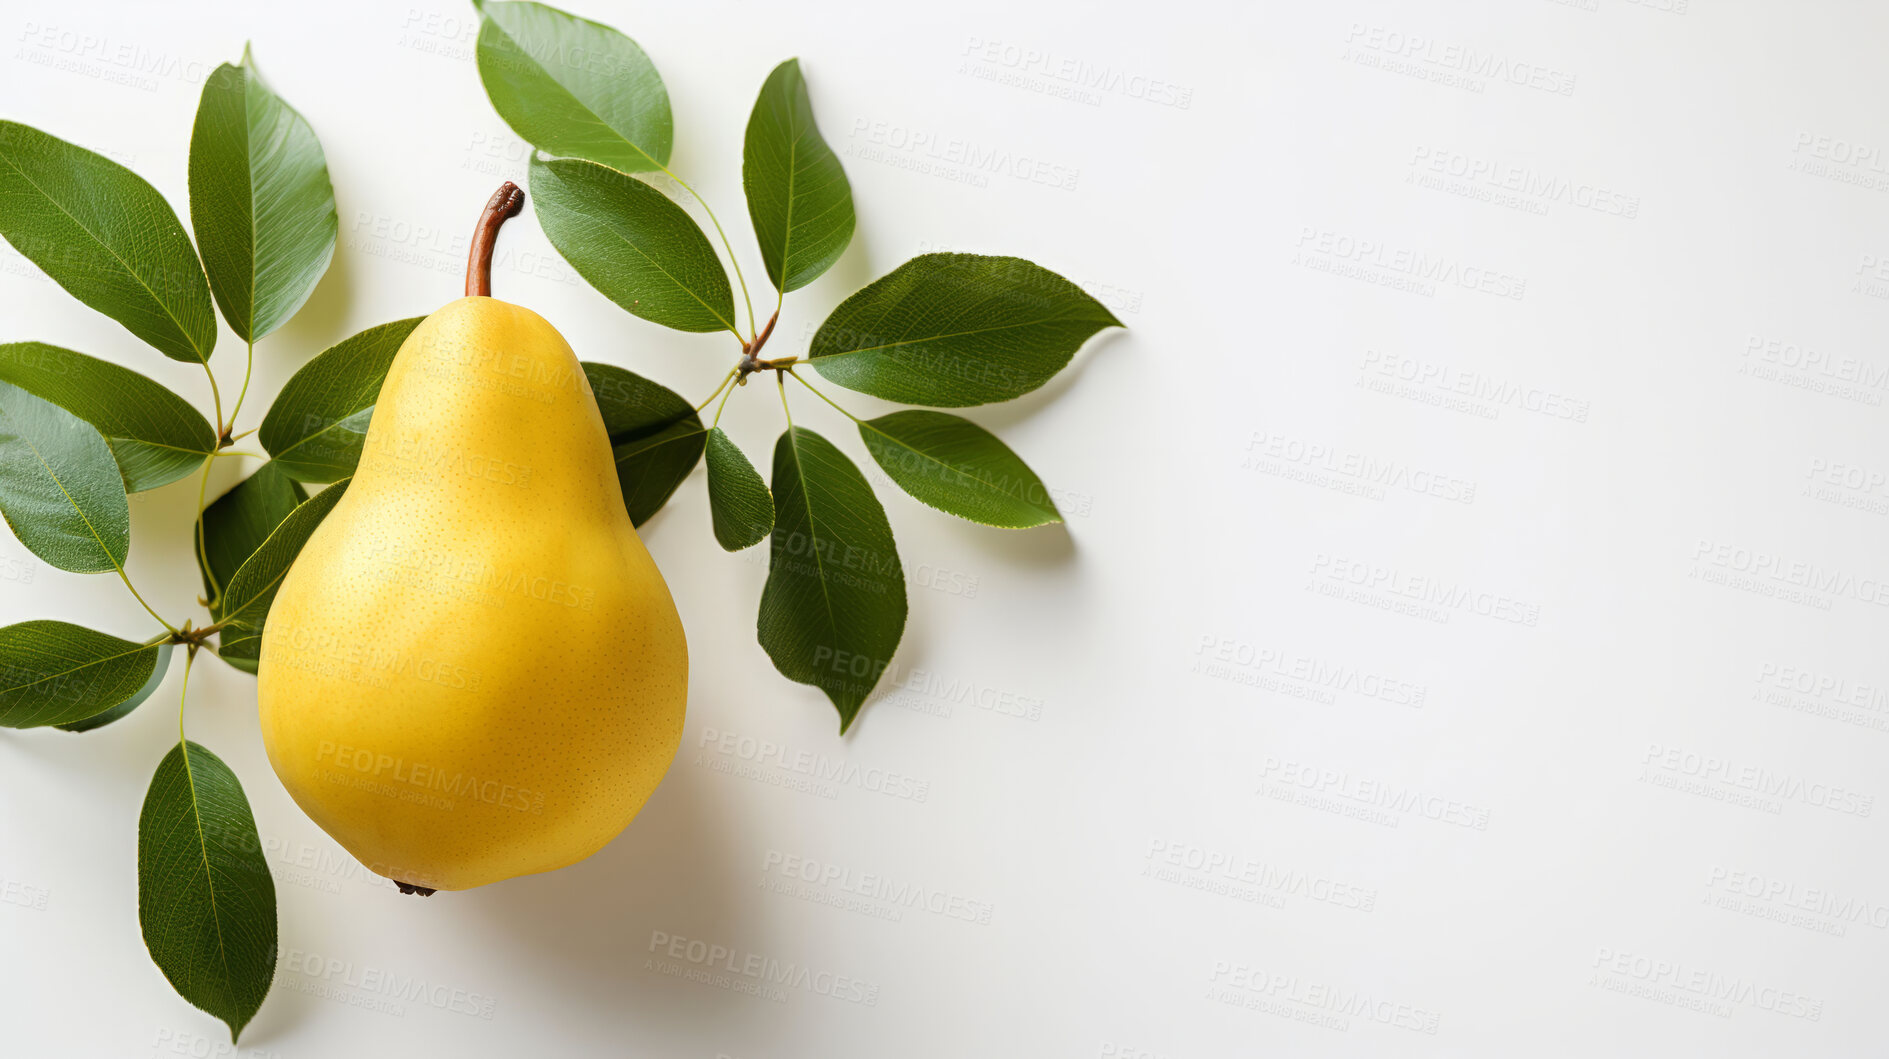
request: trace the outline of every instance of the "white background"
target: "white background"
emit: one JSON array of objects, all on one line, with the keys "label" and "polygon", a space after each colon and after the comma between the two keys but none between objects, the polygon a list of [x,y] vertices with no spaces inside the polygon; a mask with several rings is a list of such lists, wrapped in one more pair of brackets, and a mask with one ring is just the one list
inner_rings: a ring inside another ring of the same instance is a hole
[{"label": "white background", "polygon": [[[739,193],[740,138],[755,91],[774,62],[800,55],[826,137],[844,157],[860,215],[854,244],[833,272],[790,300],[773,353],[797,352],[834,303],[917,252],[942,248],[1024,255],[1083,283],[1122,317],[1049,386],[1015,403],[973,410],[1055,486],[1069,525],[1015,534],[962,524],[882,490],[911,580],[911,617],[893,675],[845,740],[821,694],[778,677],[753,638],[763,550],[727,557],[711,539],[699,471],[644,532],[680,604],[694,655],[685,748],[642,816],[606,851],[565,871],[417,901],[363,872],[284,796],[259,747],[252,679],[205,657],[191,685],[186,724],[244,779],[278,880],[283,964],[240,1055],[914,1056],[1865,1055],[1879,1050],[1889,929],[1885,518],[1889,150],[1880,13],[1855,4],[1483,0],[1310,4],[640,4],[595,0],[578,10],[632,34],[659,64],[676,110],[675,168],[718,206],[752,282],[762,275]],[[525,157],[479,89],[466,4],[24,3],[1,18],[4,115],[120,158],[184,209],[187,138],[203,75],[251,41],[264,76],[312,122],[326,150],[341,214],[335,264],[302,314],[259,346],[250,427],[294,368],[340,337],[453,299],[476,209]],[[0,998],[9,1055],[216,1055],[225,1029],[175,996],[142,949],[136,915],[135,826],[148,775],[175,739],[179,668],[132,718],[95,734],[7,733],[0,752]],[[675,334],[626,315],[573,276],[527,216],[505,229],[494,293],[544,313],[585,358],[622,364],[700,399],[733,359],[726,338]],[[136,367],[208,406],[203,379],[69,298],[10,249],[0,251],[0,338],[52,341]],[[0,534],[0,620],[55,616],[139,637],[150,623],[114,580],[53,572]],[[693,939],[864,983],[870,1006],[791,987],[774,1000],[663,973],[662,938]],[[130,574],[162,611],[181,620],[198,588],[187,554],[193,481],[137,497]],[[759,741],[924,783],[923,802],[840,781],[809,794],[767,782],[793,773],[742,754]],[[739,392],[724,423],[762,466],[782,423],[771,386]],[[799,418],[867,462],[845,421],[801,394]],[[226,331],[214,362],[227,394],[241,377],[240,348]],[[844,873],[832,884],[788,878],[789,857]],[[946,913],[884,899],[894,886],[916,887]]]}]

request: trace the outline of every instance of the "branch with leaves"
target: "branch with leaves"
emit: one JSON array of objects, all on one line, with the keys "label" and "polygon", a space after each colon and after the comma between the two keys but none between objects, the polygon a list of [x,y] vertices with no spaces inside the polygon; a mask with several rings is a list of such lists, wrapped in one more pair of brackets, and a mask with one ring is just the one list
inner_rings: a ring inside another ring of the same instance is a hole
[{"label": "branch with leaves", "polygon": [[[758,638],[781,674],[824,691],[847,730],[899,646],[907,611],[904,575],[885,511],[856,466],[820,434],[791,424],[786,377],[850,420],[887,478],[930,507],[988,525],[1021,529],[1061,520],[1047,489],[1021,458],[989,432],[959,415],[914,409],[862,421],[813,385],[806,370],[835,385],[899,403],[952,409],[1012,399],[1044,385],[1097,330],[1121,324],[1103,305],[1065,278],[1021,258],[939,253],[920,255],[850,296],[817,328],[806,357],[761,357],[790,292],[811,284],[837,261],[850,242],[856,221],[850,186],[839,158],[820,134],[797,59],[781,63],[765,79],[745,132],[742,182],[753,229],[777,301],[765,324],[759,321],[733,248],[708,203],[669,168],[673,131],[666,89],[651,60],[635,42],[610,28],[534,3],[484,2],[476,61],[488,96],[501,118],[536,150],[527,168],[536,217],[555,249],[600,293],[633,315],[683,332],[729,332],[740,348],[719,388],[697,405],[645,379],[631,383],[642,400],[666,410],[612,435],[626,499],[639,526],[661,507],[706,453],[708,495],[716,540],[731,552],[770,540],[769,572],[759,608]],[[771,490],[718,423],[734,388],[773,371],[789,425],[774,449]],[[671,179],[707,216],[726,261],[686,209],[645,178],[656,173]],[[722,402],[707,428],[699,413],[719,397]]]},{"label": "branch with leaves", "polygon": [[[189,232],[151,184],[108,158],[24,125],[0,120],[0,235],[68,292],[170,358],[203,367],[212,416],[141,373],[46,342],[0,343],[0,514],[33,555],[62,571],[115,574],[157,627],[134,640],[51,619],[0,627],[0,727],[94,731],[128,715],[155,692],[182,648],[177,742],[156,768],[139,821],[139,920],[152,958],[184,998],[229,1024],[233,1041],[259,1008],[273,980],[277,938],[274,887],[242,785],[221,759],[184,736],[184,696],[200,651],[253,674],[274,591],[356,470],[383,379],[418,317],[373,326],[317,354],[290,378],[256,426],[239,431],[257,345],[299,311],[330,264],[338,235],[333,191],[320,143],[306,120],[263,83],[249,51],[207,78],[189,141]],[[762,357],[791,293],[817,280],[844,254],[856,225],[849,180],[820,133],[797,60],[785,61],[767,76],[745,131],[742,188],[775,306],[762,323],[726,231],[704,199],[668,167],[674,132],[666,87],[645,52],[618,31],[533,2],[479,3],[478,72],[496,112],[536,150],[527,167],[535,215],[553,246],[599,293],[636,316],[682,332],[729,332],[738,348],[718,387],[698,403],[618,366],[585,362],[632,521],[645,524],[704,461],[712,534],[729,552],[771,542],[757,639],[782,675],[825,692],[847,731],[898,648],[908,611],[903,571],[886,513],[858,467],[822,435],[794,423],[789,394],[805,390],[855,425],[866,450],[891,481],[924,504],[984,525],[1021,529],[1061,520],[1044,484],[1016,453],[969,419],[936,410],[1010,400],[1044,385],[1095,332],[1120,322],[1073,283],[1020,257],[922,254],[848,297],[816,330],[806,356]],[[196,475],[194,540],[204,612],[175,622],[137,590],[128,573],[130,496]],[[734,393],[771,372],[785,423],[766,480],[719,425]],[[228,405],[209,362],[218,340],[217,313],[246,348],[242,385]],[[208,504],[211,470],[253,434],[267,461]],[[861,420],[814,384],[821,381],[917,408]],[[708,220],[716,240],[650,178],[667,176]]]}]

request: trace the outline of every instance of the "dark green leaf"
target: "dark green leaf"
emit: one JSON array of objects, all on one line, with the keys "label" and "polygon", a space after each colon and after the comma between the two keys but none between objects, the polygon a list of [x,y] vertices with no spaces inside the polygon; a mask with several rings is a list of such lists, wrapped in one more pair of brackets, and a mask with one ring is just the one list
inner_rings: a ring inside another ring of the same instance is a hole
[{"label": "dark green leaf", "polygon": [[963,417],[935,411],[907,410],[859,423],[859,430],[868,450],[890,478],[914,498],[938,509],[972,521],[1007,528],[1026,528],[1062,520],[1043,482],[1017,455],[992,434]]},{"label": "dark green leaf", "polygon": [[273,461],[263,465],[208,506],[202,516],[203,545],[198,562],[201,568],[203,555],[208,555],[209,569],[202,572],[206,597],[212,599],[212,617],[219,616],[222,601],[216,598],[218,589],[229,584],[239,568],[307,497],[306,492]]},{"label": "dark green leaf", "polygon": [[659,510],[692,470],[703,449],[703,425],[689,402],[669,389],[626,370],[611,365],[589,362],[582,364],[614,450],[620,485],[633,523],[640,526]]},{"label": "dark green leaf", "polygon": [[67,724],[92,718],[136,696],[151,677],[161,649],[159,644],[141,644],[60,621],[35,620],[0,628],[0,727],[21,728]]},{"label": "dark green leaf", "polygon": [[703,232],[681,207],[651,185],[605,166],[578,159],[543,160],[534,156],[529,165],[529,182],[539,222],[552,246],[598,291],[629,312],[659,324],[683,331],[735,330],[733,296],[727,275]]},{"label": "dark green leaf", "polygon": [[850,187],[839,159],[820,135],[797,58],[778,65],[763,85],[747,126],[744,150],[743,183],[751,218],[769,277],[781,292],[799,289],[821,275],[842,255],[854,231],[855,216]]},{"label": "dark green leaf", "polygon": [[14,384],[92,424],[107,440],[130,493],[165,485],[196,470],[216,446],[215,429],[184,399],[147,377],[103,360],[41,342],[0,344],[0,381]]},{"label": "dark green leaf", "polygon": [[541,4],[525,2],[478,3],[483,16],[476,47],[478,69],[488,97],[503,120],[523,139],[550,154],[590,159],[627,173],[663,169],[670,157],[673,130],[669,100],[661,78],[649,58],[635,42],[614,29]]},{"label": "dark green leaf", "polygon": [[253,676],[258,674],[261,630],[247,627],[233,627],[219,633],[219,645],[217,649],[217,656],[232,667]]},{"label": "dark green leaf", "polygon": [[661,508],[693,469],[703,453],[706,435],[700,419],[691,411],[686,418],[650,434],[614,444],[613,454],[625,503],[634,524],[640,527]]},{"label": "dark green leaf", "polygon": [[860,707],[889,664],[901,638],[908,610],[903,573],[886,514],[858,469],[829,442],[806,428],[793,427],[783,434],[775,449],[773,471],[774,522],[768,575],[760,604],[757,638],[783,676],[824,690],[840,714],[842,734],[851,725]]},{"label": "dark green leaf", "polygon": [[345,493],[349,480],[343,480],[325,489],[297,507],[232,576],[223,593],[220,618],[237,628],[222,638],[219,654],[235,640],[246,639],[245,633],[260,637],[270,605],[299,552],[323,520]]},{"label": "dark green leaf", "polygon": [[917,257],[847,298],[822,324],[809,347],[813,364],[824,377],[840,385],[889,400],[942,407],[959,407],[1012,399],[1037,388],[1065,366],[1081,344],[1103,327],[1122,325],[1100,302],[1064,278],[1021,258],[935,252]]},{"label": "dark green leaf", "polygon": [[717,427],[709,431],[706,443],[707,482],[714,534],[719,544],[727,551],[739,551],[759,542],[767,536],[774,523],[773,501],[764,481],[741,450]]},{"label": "dark green leaf", "polygon": [[157,646],[150,677],[129,697],[110,709],[85,719],[56,725],[61,730],[77,733],[87,732],[112,723],[128,715],[152,695],[162,682],[168,670],[173,648],[171,643],[163,643]]},{"label": "dark green leaf", "polygon": [[366,329],[328,348],[300,368],[281,389],[259,429],[259,441],[285,473],[301,481],[320,483],[351,476],[360,458],[372,412],[387,371],[402,344],[425,317],[414,317]]},{"label": "dark green leaf", "polygon": [[206,362],[216,342],[216,325],[205,277],[186,233],[169,205],[151,185],[118,163],[25,125],[0,120],[0,235],[81,302],[109,316],[171,359]]},{"label": "dark green leaf", "polygon": [[231,623],[219,633],[217,657],[234,668],[253,675],[257,673],[262,635],[268,613],[279,587],[302,547],[344,492],[350,480],[344,479],[296,507],[228,580],[214,610],[217,618]]},{"label": "dark green leaf", "polygon": [[0,381],[0,512],[21,542],[39,558],[60,569],[84,574],[123,568],[129,545],[129,511],[124,482],[104,437],[93,426],[61,408],[11,384]]},{"label": "dark green leaf", "polygon": [[619,367],[593,362],[583,362],[582,367],[590,384],[608,435],[616,443],[651,434],[693,415],[694,411],[690,403],[672,390]]},{"label": "dark green leaf", "polygon": [[305,119],[270,90],[260,77],[246,47],[240,65],[221,64],[206,80],[194,126],[189,157],[190,213],[213,294],[232,330],[246,341],[258,340],[291,317],[309,297],[331,260],[338,229],[333,192],[320,143]]},{"label": "dark green leaf", "polygon": [[276,893],[248,801],[236,776],[221,760],[201,745],[186,741],[171,749],[155,772],[140,814],[138,844],[139,914],[144,940],[155,964],[184,999],[228,1024],[234,1042],[264,1001],[273,979],[277,955]]}]

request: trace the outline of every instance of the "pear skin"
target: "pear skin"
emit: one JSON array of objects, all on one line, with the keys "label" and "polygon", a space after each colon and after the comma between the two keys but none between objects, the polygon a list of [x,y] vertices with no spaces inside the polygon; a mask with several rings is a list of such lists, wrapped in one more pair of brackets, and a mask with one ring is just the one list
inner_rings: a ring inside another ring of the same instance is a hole
[{"label": "pear skin", "polygon": [[356,475],[285,577],[266,620],[258,670],[261,731],[270,762],[299,807],[364,865],[414,891],[456,890],[570,865],[601,849],[631,821],[663,777],[679,746],[687,696],[687,650],[682,626],[667,585],[628,518],[599,410],[577,358],[555,328],[530,310],[488,297],[465,297],[433,313],[403,343],[381,389]]}]

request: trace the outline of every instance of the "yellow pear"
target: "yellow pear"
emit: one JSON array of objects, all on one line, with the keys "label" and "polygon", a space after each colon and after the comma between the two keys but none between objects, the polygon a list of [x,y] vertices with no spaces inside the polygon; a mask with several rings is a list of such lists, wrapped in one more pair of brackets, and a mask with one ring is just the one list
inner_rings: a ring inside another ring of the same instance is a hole
[{"label": "yellow pear", "polygon": [[555,328],[527,309],[489,297],[490,254],[498,226],[522,204],[522,191],[507,183],[489,204],[474,237],[466,297],[437,310],[410,334],[389,368],[351,485],[293,563],[267,616],[258,669],[261,732],[272,766],[300,808],[366,866],[414,893],[461,889],[569,865],[599,850],[630,822],[663,777],[680,743],[686,696],[688,653],[672,595],[627,515],[601,416],[578,360]]}]

